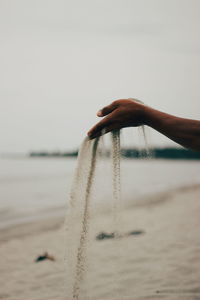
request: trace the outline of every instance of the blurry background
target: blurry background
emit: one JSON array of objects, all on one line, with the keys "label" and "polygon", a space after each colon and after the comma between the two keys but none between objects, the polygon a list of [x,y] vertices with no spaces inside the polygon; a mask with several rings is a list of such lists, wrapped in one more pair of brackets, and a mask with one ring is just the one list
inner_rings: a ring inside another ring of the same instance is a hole
[{"label": "blurry background", "polygon": [[[26,152],[32,150],[68,150],[77,148],[89,129],[97,120],[96,111],[116,99],[130,97],[135,97],[156,108],[179,116],[198,119],[200,108],[200,87],[199,83],[200,73],[200,20],[199,16],[200,2],[196,0],[90,0],[81,1],[56,0],[0,0],[0,101],[1,105],[0,116],[0,152]],[[170,140],[154,132],[152,136],[152,145],[172,145]],[[127,137],[126,144],[131,143]]]},{"label": "blurry background", "polygon": [[[200,20],[199,16],[200,4],[199,0],[87,0],[83,1],[55,0],[0,0],[0,99],[1,103],[0,116],[0,182],[1,186],[0,205],[1,227],[41,217],[63,213],[63,207],[66,203],[76,159],[72,158],[50,158],[36,157],[31,159],[24,155],[32,151],[60,152],[77,150],[88,131],[97,121],[96,111],[116,99],[127,97],[135,97],[156,108],[179,116],[198,119],[200,109],[200,87],[199,83],[200,73]],[[135,201],[145,193],[167,190],[177,186],[199,182],[199,166],[197,162],[179,162],[169,161],[153,160],[152,162],[132,161],[123,162],[125,198]],[[122,146],[133,147],[138,143],[138,134],[136,129],[123,129]],[[150,146],[178,146],[162,135],[151,130]],[[101,196],[106,202],[111,188],[111,181]],[[105,179],[105,172],[103,167],[103,175],[97,174],[100,189]],[[144,146],[144,141],[140,138],[140,143]],[[108,170],[107,177],[112,177]],[[141,188],[144,184],[146,189]]]},{"label": "blurry background", "polygon": [[[199,119],[200,107],[200,0],[10,0],[0,0],[0,275],[0,299],[16,300],[39,299],[70,299],[63,293],[64,281],[67,277],[63,270],[63,253],[66,249],[61,235],[67,233],[61,229],[68,207],[69,192],[76,163],[76,157],[44,156],[44,152],[53,153],[76,151],[91,127],[99,120],[95,115],[98,110],[116,99],[133,97],[141,100],[150,106],[182,117]],[[171,159],[161,159],[161,155],[151,159],[121,159],[121,197],[123,220],[120,224],[125,233],[134,230],[143,230],[141,236],[119,239],[124,258],[119,260],[112,248],[109,256],[109,241],[97,242],[94,237],[101,231],[111,232],[112,213],[108,209],[112,203],[113,195],[111,159],[98,161],[91,203],[98,207],[98,218],[91,213],[95,226],[90,227],[95,231],[92,240],[95,246],[92,264],[100,273],[91,277],[90,284],[95,295],[99,295],[98,299],[106,299],[112,286],[113,276],[110,272],[115,264],[121,268],[119,273],[120,285],[112,299],[128,297],[138,299],[174,299],[174,294],[177,300],[200,299],[200,265],[199,217],[200,213],[200,160],[181,158],[181,151],[189,152],[180,147]],[[144,141],[136,128],[123,129],[122,144],[132,151],[138,142],[144,147]],[[178,147],[166,137],[150,129],[151,138],[149,144],[158,148]],[[55,256],[56,262],[34,263],[35,258],[46,251]],[[32,151],[43,155],[33,157],[28,155]],[[113,262],[113,253],[117,260]],[[108,134],[106,142],[110,142]]]}]

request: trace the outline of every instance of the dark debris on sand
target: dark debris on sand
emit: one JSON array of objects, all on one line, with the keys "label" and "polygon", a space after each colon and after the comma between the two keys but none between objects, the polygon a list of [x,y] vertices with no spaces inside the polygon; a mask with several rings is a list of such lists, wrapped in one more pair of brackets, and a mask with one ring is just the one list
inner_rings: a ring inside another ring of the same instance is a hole
[{"label": "dark debris on sand", "polygon": [[128,233],[122,234],[117,234],[113,232],[110,233],[100,232],[96,237],[97,240],[112,239],[115,238],[119,238],[126,237],[132,235],[138,236],[139,235],[144,234],[144,231],[142,230],[135,230]]}]

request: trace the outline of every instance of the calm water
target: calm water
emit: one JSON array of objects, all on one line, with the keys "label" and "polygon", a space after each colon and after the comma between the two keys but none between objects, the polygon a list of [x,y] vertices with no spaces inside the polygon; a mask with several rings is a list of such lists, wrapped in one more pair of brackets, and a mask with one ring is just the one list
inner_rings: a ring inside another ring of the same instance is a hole
[{"label": "calm water", "polygon": [[[1,228],[9,225],[51,216],[64,215],[66,208],[67,210],[68,195],[76,163],[76,159],[52,158],[22,158],[20,159],[0,159],[0,214],[1,218],[0,223]],[[145,160],[123,160],[121,164],[122,188],[122,196],[125,201],[137,204],[145,204],[146,199],[153,194],[179,187],[200,183],[200,161],[193,161]],[[106,204],[111,197],[112,193],[111,162],[108,160],[98,164],[96,179],[96,183],[94,189],[95,198],[96,203],[102,203]]]}]

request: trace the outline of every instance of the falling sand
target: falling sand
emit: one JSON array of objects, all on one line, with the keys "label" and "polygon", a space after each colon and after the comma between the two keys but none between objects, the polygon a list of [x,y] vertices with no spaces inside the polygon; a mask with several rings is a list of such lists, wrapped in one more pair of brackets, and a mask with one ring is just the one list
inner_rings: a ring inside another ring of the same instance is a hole
[{"label": "falling sand", "polygon": [[119,224],[119,217],[121,205],[120,185],[120,131],[113,131],[112,134],[112,165],[113,169],[112,171],[113,191],[113,219],[114,223],[115,233],[116,236],[120,234],[118,226]]},{"label": "falling sand", "polygon": [[[66,243],[67,247],[66,258],[66,267],[68,272],[67,281],[67,294],[69,299],[80,299],[81,295],[81,289],[86,275],[87,265],[87,254],[88,236],[90,217],[91,195],[94,178],[98,152],[98,147],[101,137],[93,140],[85,138],[80,149],[78,157],[78,162],[73,181],[70,196],[70,203],[66,220]],[[111,153],[112,161],[112,171],[113,193],[113,207],[112,212],[114,232],[114,236],[120,236],[120,231],[119,227],[120,223],[121,199],[120,194],[120,131],[112,131],[112,149]],[[146,142],[145,132],[143,128],[143,136]]]},{"label": "falling sand", "polygon": [[91,161],[90,166],[88,172],[86,187],[84,199],[84,208],[82,220],[82,227],[80,236],[80,240],[77,252],[77,260],[75,274],[75,279],[73,289],[73,296],[74,300],[79,298],[80,288],[80,284],[83,279],[85,269],[85,265],[86,253],[85,254],[86,249],[86,245],[88,229],[89,213],[89,203],[90,193],[92,185],[95,170],[96,162],[96,155],[98,143],[98,139],[96,139],[92,144],[92,150]]},{"label": "falling sand", "polygon": [[74,179],[72,185],[70,196],[70,206],[68,210],[68,214],[66,222],[67,238],[67,248],[66,259],[67,267],[70,271],[71,283],[69,279],[69,284],[68,289],[70,289],[71,299],[79,299],[80,293],[81,284],[84,278],[86,260],[87,240],[88,236],[90,197],[91,189],[93,181],[96,163],[96,158],[97,150],[99,139],[91,140],[85,138],[79,152],[77,170],[76,168]]}]

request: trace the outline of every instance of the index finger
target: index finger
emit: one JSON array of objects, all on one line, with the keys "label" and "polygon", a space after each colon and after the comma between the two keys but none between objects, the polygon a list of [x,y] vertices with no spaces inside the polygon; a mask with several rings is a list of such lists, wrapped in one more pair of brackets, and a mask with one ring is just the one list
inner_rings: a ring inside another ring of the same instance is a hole
[{"label": "index finger", "polygon": [[107,116],[90,129],[88,133],[87,133],[89,137],[90,138],[92,139],[97,137],[101,135],[102,135],[102,130],[104,129],[111,124],[110,116]]},{"label": "index finger", "polygon": [[110,105],[108,105],[100,110],[98,111],[97,115],[100,117],[105,116],[109,114],[115,110],[118,106],[118,105],[117,101],[112,102]]}]

